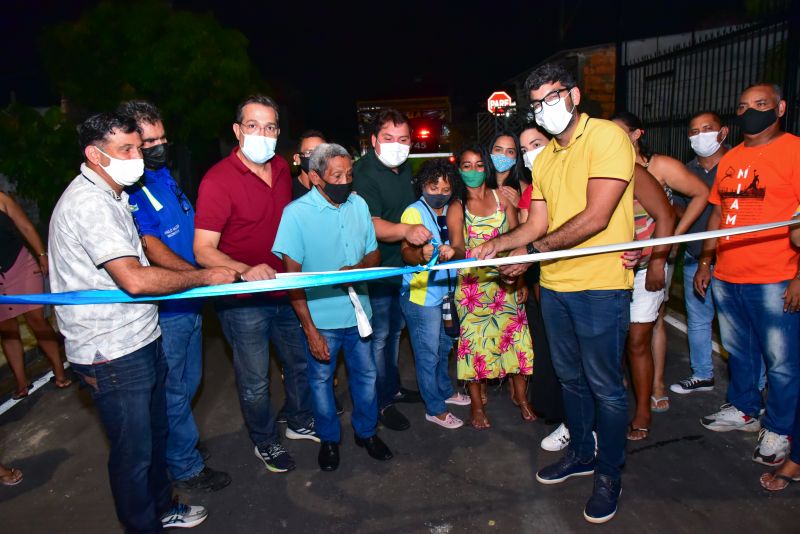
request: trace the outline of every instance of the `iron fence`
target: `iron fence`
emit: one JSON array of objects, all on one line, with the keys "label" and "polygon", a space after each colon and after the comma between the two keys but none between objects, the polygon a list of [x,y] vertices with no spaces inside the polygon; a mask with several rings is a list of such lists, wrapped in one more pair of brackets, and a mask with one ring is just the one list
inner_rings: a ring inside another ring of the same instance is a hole
[{"label": "iron fence", "polygon": [[692,115],[701,110],[714,110],[731,129],[730,142],[737,143],[741,135],[733,121],[738,97],[744,87],[760,81],[776,83],[782,87],[788,104],[784,124],[786,130],[796,134],[800,131],[800,62],[798,56],[798,20],[790,19],[751,25],[741,29],[723,30],[704,39],[670,50],[630,61],[626,61],[626,49],[621,46],[617,76],[618,108],[624,108],[640,117],[645,124],[647,144],[655,151],[685,160],[691,156],[687,135],[688,122]]}]

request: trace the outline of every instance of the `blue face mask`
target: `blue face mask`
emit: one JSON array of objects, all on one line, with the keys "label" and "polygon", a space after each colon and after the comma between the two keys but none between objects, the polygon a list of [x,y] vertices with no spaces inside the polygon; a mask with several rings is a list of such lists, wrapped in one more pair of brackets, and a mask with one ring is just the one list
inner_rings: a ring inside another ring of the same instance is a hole
[{"label": "blue face mask", "polygon": [[497,171],[502,173],[507,171],[513,167],[516,163],[516,159],[513,159],[505,155],[501,154],[491,154],[490,156],[492,160],[494,166]]}]

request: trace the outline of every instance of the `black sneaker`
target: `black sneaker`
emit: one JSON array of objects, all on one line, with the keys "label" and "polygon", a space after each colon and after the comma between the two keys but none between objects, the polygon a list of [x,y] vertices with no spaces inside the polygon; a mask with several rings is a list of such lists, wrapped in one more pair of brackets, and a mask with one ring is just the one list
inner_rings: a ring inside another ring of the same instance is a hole
[{"label": "black sneaker", "polygon": [[344,409],[341,403],[337,397],[334,397],[336,412],[337,415],[341,415],[344,413]]},{"label": "black sneaker", "polygon": [[293,470],[296,466],[294,461],[288,452],[284,449],[280,443],[274,443],[260,447],[256,446],[254,451],[256,456],[263,461],[267,469],[272,472],[281,473]]},{"label": "black sneaker", "polygon": [[288,424],[285,433],[286,439],[299,440],[310,440],[320,444],[320,440],[315,431],[313,418],[305,427],[292,428]]},{"label": "black sneaker", "polygon": [[423,401],[419,392],[401,387],[399,390],[393,397],[394,402],[411,403],[418,403]]},{"label": "black sneaker", "polygon": [[410,426],[410,422],[394,405],[390,405],[380,412],[379,418],[381,423],[387,428],[392,430],[401,431],[408,429]]},{"label": "black sneaker", "polygon": [[714,378],[706,379],[702,379],[691,375],[690,377],[670,386],[670,391],[680,394],[687,394],[700,391],[712,391],[714,388]]},{"label": "black sneaker", "polygon": [[231,481],[231,477],[226,473],[221,471],[217,471],[205,466],[201,472],[194,476],[188,479],[175,481],[173,486],[178,489],[192,491],[204,491],[209,492],[219,490],[229,485]]},{"label": "black sneaker", "polygon": [[592,495],[587,504],[584,511],[584,518],[591,523],[596,524],[604,523],[612,519],[616,513],[618,505],[619,496],[621,495],[621,480],[611,478],[610,476],[597,474],[594,479],[594,487]]}]

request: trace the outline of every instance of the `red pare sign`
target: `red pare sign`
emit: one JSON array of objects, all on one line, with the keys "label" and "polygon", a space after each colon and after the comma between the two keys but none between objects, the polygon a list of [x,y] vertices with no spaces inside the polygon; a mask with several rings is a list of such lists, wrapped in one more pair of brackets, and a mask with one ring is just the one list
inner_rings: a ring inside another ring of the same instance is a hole
[{"label": "red pare sign", "polygon": [[507,108],[511,106],[512,100],[511,96],[504,91],[496,91],[488,98],[487,103],[487,108],[490,113],[495,113],[497,108]]}]

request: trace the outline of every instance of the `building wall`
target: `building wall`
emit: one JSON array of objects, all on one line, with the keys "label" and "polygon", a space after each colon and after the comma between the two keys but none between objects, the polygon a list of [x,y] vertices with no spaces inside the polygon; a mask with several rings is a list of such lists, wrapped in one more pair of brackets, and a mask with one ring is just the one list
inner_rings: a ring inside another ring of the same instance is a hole
[{"label": "building wall", "polygon": [[580,67],[580,86],[582,93],[582,99],[581,108],[592,116],[599,116],[606,119],[615,112],[615,88],[616,50],[613,45],[608,45],[602,48],[598,48],[584,55],[579,63]]}]

